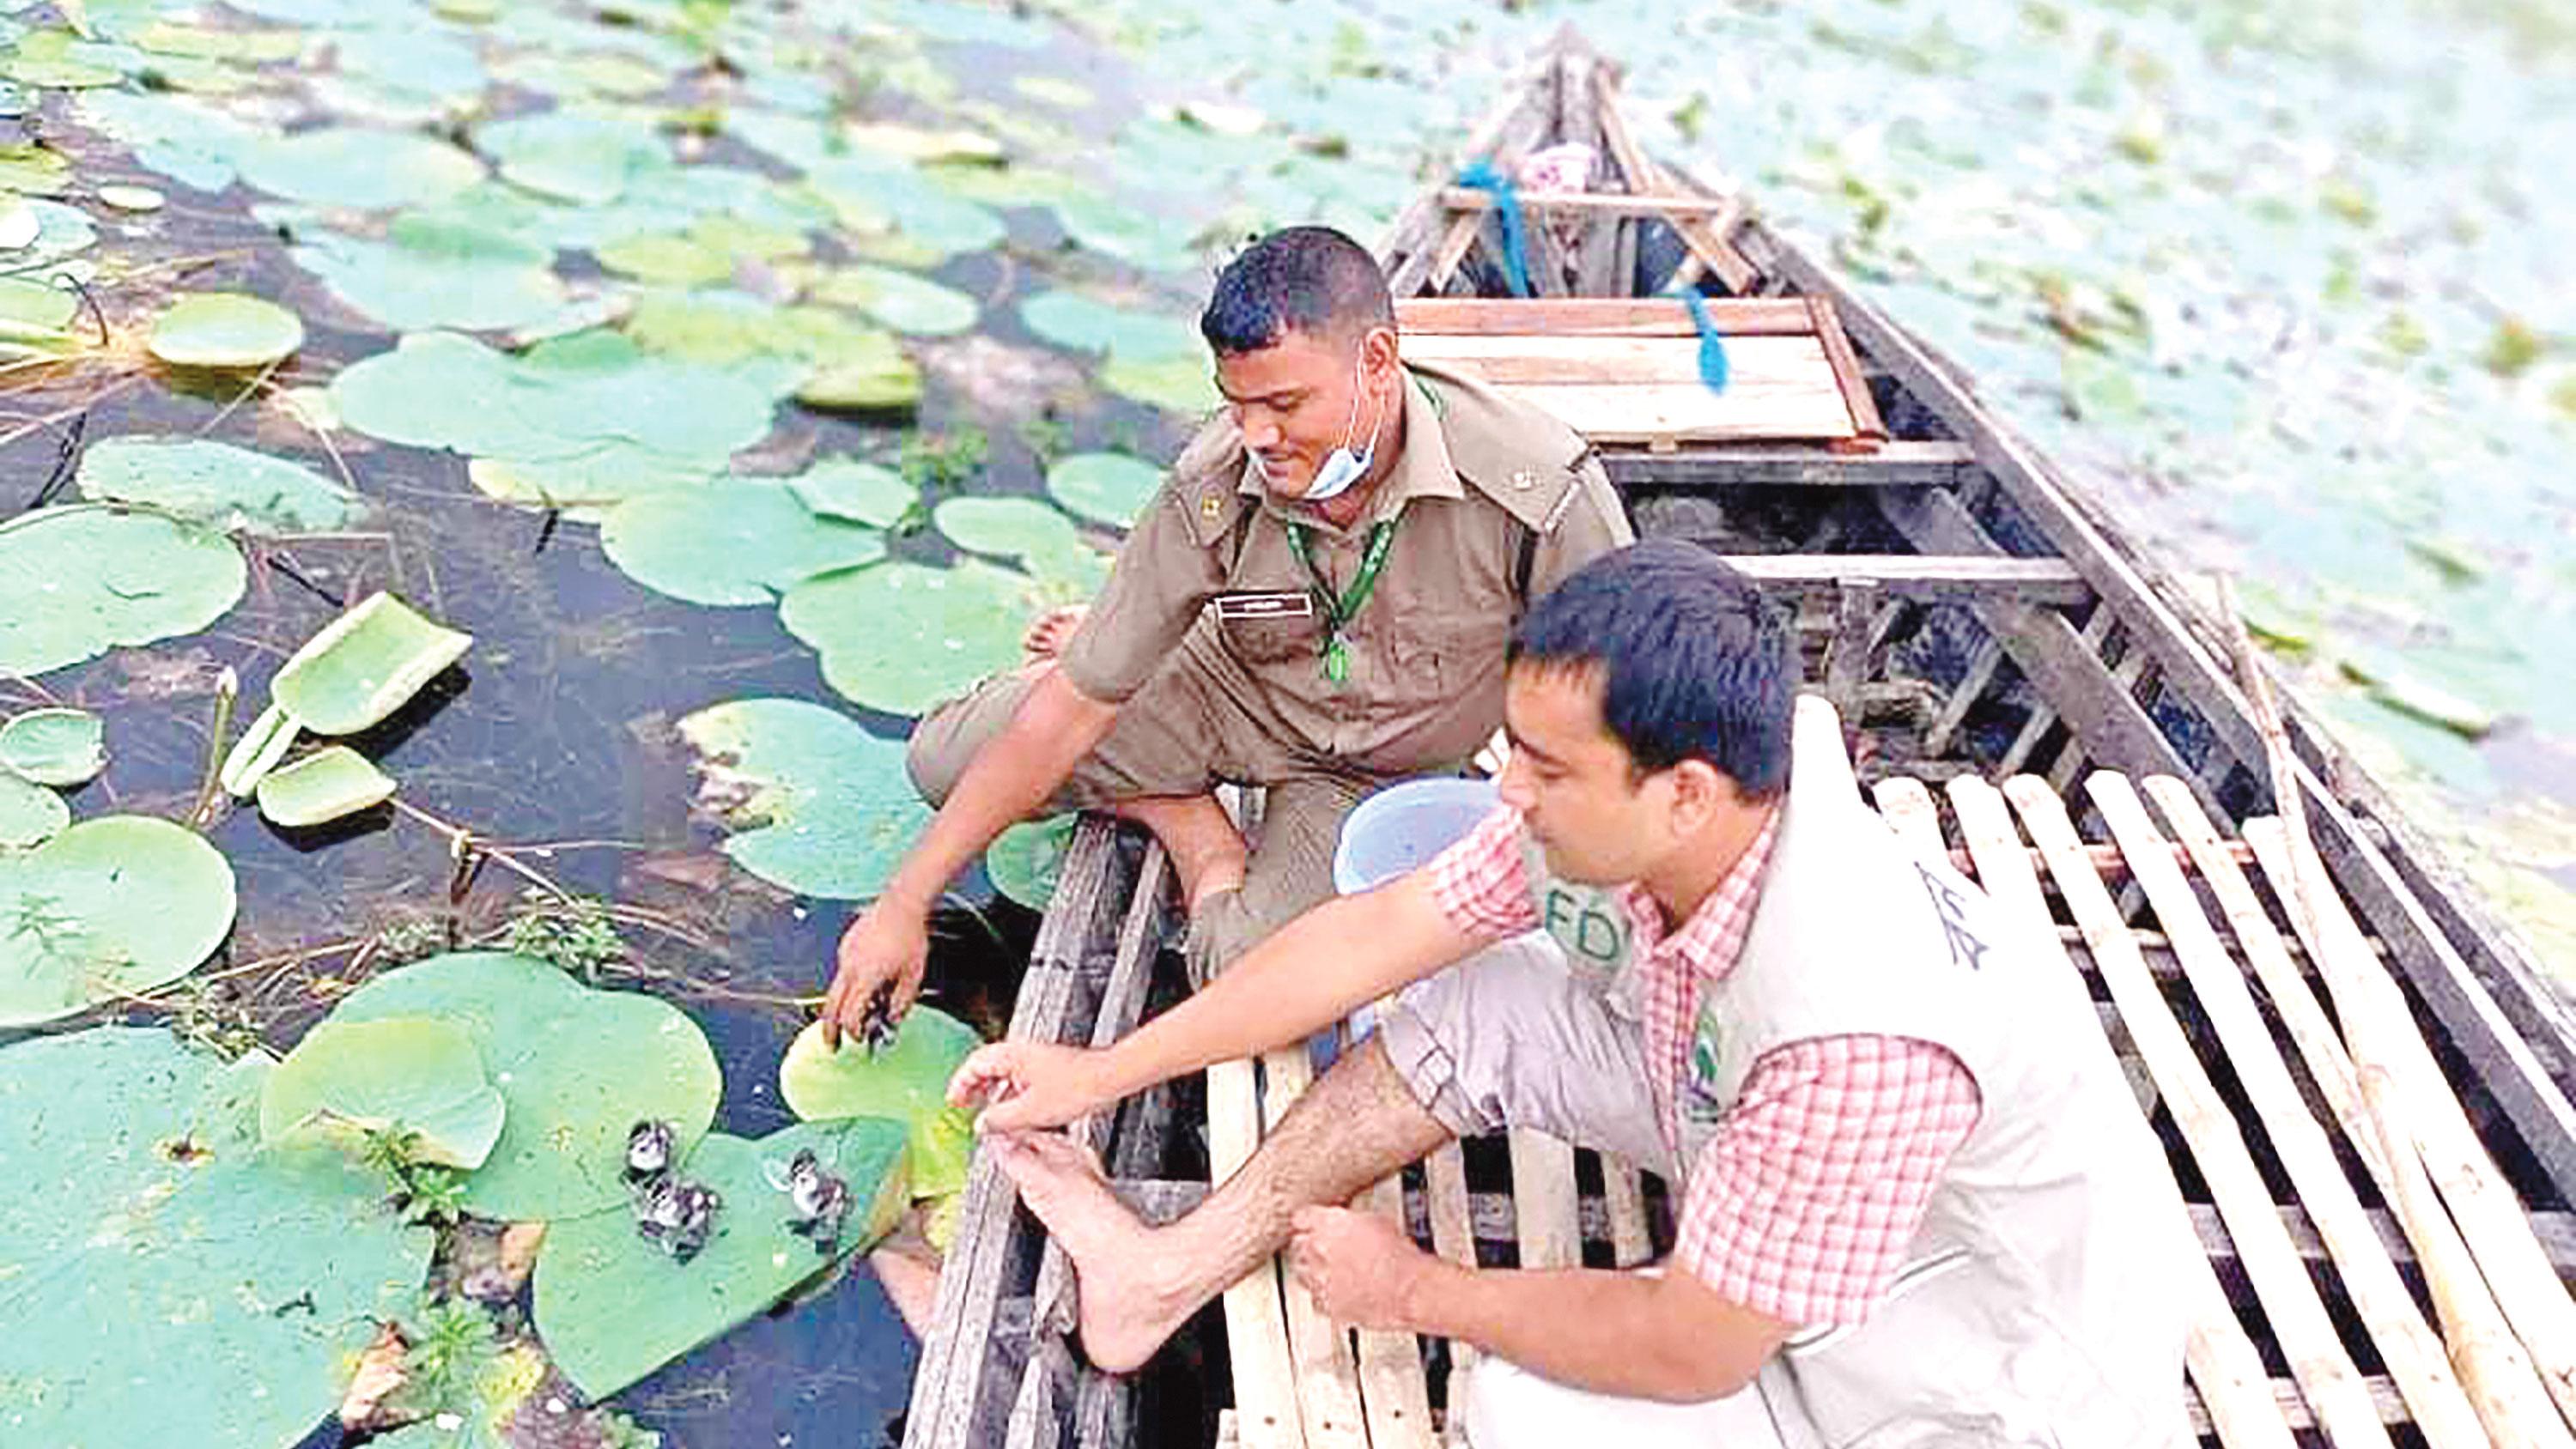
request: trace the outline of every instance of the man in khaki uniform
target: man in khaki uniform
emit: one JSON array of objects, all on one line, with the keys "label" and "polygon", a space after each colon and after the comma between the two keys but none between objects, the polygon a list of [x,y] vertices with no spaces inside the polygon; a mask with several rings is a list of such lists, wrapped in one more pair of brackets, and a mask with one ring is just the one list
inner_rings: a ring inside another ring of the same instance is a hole
[{"label": "man in khaki uniform", "polygon": [[[911,771],[940,813],[880,897],[845,932],[825,1017],[857,1030],[881,993],[899,1013],[916,993],[925,956],[925,915],[948,880],[1011,822],[1070,808],[1111,808],[1149,825],[1171,850],[1190,909],[1193,967],[1204,976],[1331,893],[1330,864],[1341,818],[1366,791],[1394,779],[1461,766],[1500,726],[1505,640],[1525,605],[1589,560],[1632,539],[1615,493],[1583,440],[1549,416],[1466,378],[1402,364],[1391,301],[1370,255],[1340,232],[1307,226],[1271,234],[1227,265],[1201,322],[1229,408],[1190,444],[1124,544],[1107,585],[1060,653],[933,710],[912,738]],[[1222,781],[1268,788],[1257,841],[1249,851],[1209,792]]]}]

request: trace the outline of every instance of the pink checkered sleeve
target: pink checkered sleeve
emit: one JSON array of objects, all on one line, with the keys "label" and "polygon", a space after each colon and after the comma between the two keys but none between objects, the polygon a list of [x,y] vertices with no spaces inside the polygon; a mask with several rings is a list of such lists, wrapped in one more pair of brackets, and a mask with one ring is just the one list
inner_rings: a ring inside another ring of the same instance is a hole
[{"label": "pink checkered sleeve", "polygon": [[1487,816],[1477,827],[1426,865],[1437,904],[1451,924],[1467,934],[1485,940],[1500,940],[1535,928],[1539,923],[1532,900],[1521,847],[1521,818],[1518,811],[1503,805]]},{"label": "pink checkered sleeve", "polygon": [[1797,1041],[1773,1050],[1756,1063],[1736,1103],[1716,1126],[1689,1176],[1673,1260],[1727,1299],[1793,1325],[1852,1324],[1864,1319],[1888,1288],[1924,1215],[1941,1170],[1978,1119],[1981,1099],[1974,1079],[1950,1051],[1923,1041],[1893,1036],[1851,1035]]}]

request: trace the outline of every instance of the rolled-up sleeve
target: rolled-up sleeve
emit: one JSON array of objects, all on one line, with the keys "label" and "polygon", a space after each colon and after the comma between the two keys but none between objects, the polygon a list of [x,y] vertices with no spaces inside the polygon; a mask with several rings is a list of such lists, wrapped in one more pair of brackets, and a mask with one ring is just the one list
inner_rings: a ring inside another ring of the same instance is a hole
[{"label": "rolled-up sleeve", "polygon": [[1184,510],[1183,490],[1168,480],[1137,521],[1116,558],[1109,578],[1060,658],[1064,677],[1084,696],[1105,703],[1122,703],[1134,695],[1171,657],[1208,602],[1224,586],[1219,550],[1200,543]]}]

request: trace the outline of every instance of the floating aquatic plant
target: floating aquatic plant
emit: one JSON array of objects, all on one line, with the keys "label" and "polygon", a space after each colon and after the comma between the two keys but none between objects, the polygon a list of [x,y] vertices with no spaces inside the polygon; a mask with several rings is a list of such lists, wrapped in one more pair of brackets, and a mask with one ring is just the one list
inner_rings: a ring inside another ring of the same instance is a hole
[{"label": "floating aquatic plant", "polygon": [[147,992],[182,977],[203,962],[231,930],[236,904],[234,874],[222,855],[198,835],[170,822],[141,816],[108,816],[64,828],[29,851],[0,854],[0,1025],[23,1025],[67,1016],[99,1002]]},{"label": "floating aquatic plant", "polygon": [[70,808],[56,791],[6,772],[0,772],[0,851],[24,849],[43,843],[71,823]]},{"label": "floating aquatic plant", "polygon": [[276,701],[304,730],[325,735],[352,735],[381,722],[407,703],[427,683],[465,655],[473,637],[432,622],[391,595],[381,592],[368,596],[319,632],[280,668],[270,687]]},{"label": "floating aquatic plant", "polygon": [[825,1044],[823,1022],[810,1023],[790,1045],[779,1066],[779,1091],[792,1110],[808,1121],[848,1118],[889,1118],[909,1125],[913,1196],[924,1200],[963,1191],[974,1132],[972,1112],[947,1104],[948,1079],[981,1041],[972,1028],[933,1007],[917,1005],[899,1022],[892,1044],[873,1051],[854,1037],[845,1035],[837,1048]]},{"label": "floating aquatic plant", "polygon": [[272,823],[289,829],[320,825],[370,809],[395,795],[397,783],[364,757],[345,745],[332,745],[261,773],[253,785],[261,814]]},{"label": "floating aquatic plant", "polygon": [[641,1116],[671,1121],[685,1142],[706,1132],[720,1091],[720,1071],[704,1036],[684,1012],[651,996],[587,988],[554,966],[502,952],[469,952],[434,957],[375,978],[342,1000],[328,1019],[344,1023],[427,1016],[464,1029],[506,1104],[505,1125],[488,1158],[466,1177],[461,1203],[477,1215],[504,1220],[560,1219],[615,1206],[625,1198],[620,1172],[628,1128]]},{"label": "floating aquatic plant", "polygon": [[382,1183],[334,1151],[262,1151],[257,1110],[271,1062],[256,1055],[230,1065],[184,1048],[165,1031],[104,1027],[0,1049],[0,1160],[11,1164],[12,1189],[0,1199],[0,1314],[23,1329],[0,1336],[0,1381],[19,1386],[6,1412],[13,1443],[287,1445],[305,1435],[339,1398],[344,1362],[415,1292],[430,1258],[431,1238],[384,1211]]},{"label": "floating aquatic plant", "polygon": [[106,765],[103,719],[89,711],[65,707],[51,707],[21,713],[0,724],[0,771],[40,785],[68,787],[82,785],[97,775]]},{"label": "floating aquatic plant", "polygon": [[872,563],[885,555],[881,530],[815,512],[795,489],[777,480],[729,479],[697,488],[668,490],[629,500],[609,512],[601,527],[602,548],[612,562],[640,583],[674,597],[707,605],[769,604],[802,580],[834,570]]},{"label": "floating aquatic plant", "polygon": [[985,852],[985,869],[995,888],[1006,897],[1030,909],[1043,912],[1051,901],[1065,853],[1069,847],[1078,817],[1070,814],[1014,825],[998,836]]},{"label": "floating aquatic plant", "polygon": [[947,569],[896,561],[808,580],[787,592],[780,613],[789,631],[821,653],[826,682],[854,702],[890,713],[916,715],[1018,661],[1021,635],[1037,601],[1034,581],[1025,575],[971,560]]},{"label": "floating aquatic plant", "polygon": [[218,533],[167,515],[84,504],[36,509],[0,523],[0,672],[33,676],[89,659],[120,645],[140,645],[201,630],[232,608],[246,586],[246,566],[233,544]]},{"label": "floating aquatic plant", "polygon": [[128,434],[99,440],[83,451],[77,477],[83,495],[94,500],[145,505],[225,531],[245,530],[265,535],[346,528],[364,513],[366,504],[348,488],[310,468],[272,454],[209,439]]},{"label": "floating aquatic plant", "polygon": [[172,366],[217,369],[259,368],[282,361],[303,345],[305,331],[297,315],[263,298],[237,293],[198,293],[181,297],[156,319],[146,345],[153,356]]},{"label": "floating aquatic plant", "polygon": [[721,844],[725,854],[751,873],[802,895],[860,900],[875,896],[930,816],[905,772],[902,744],[873,735],[833,710],[809,702],[785,699],[747,699],[704,709],[681,720],[677,730],[699,756],[699,803],[735,831]]},{"label": "floating aquatic plant", "polygon": [[471,1170],[484,1163],[504,1128],[505,1100],[488,1079],[475,1043],[463,1028],[433,1017],[326,1022],[316,1024],[268,1077],[260,1100],[260,1134],[270,1144],[327,1139],[355,1157],[369,1134],[391,1134],[402,1140],[407,1161]]},{"label": "floating aquatic plant", "polygon": [[1128,527],[1162,483],[1163,470],[1147,460],[1126,453],[1094,452],[1071,455],[1058,460],[1047,471],[1046,484],[1049,493],[1067,510],[1082,517],[1121,528]]}]

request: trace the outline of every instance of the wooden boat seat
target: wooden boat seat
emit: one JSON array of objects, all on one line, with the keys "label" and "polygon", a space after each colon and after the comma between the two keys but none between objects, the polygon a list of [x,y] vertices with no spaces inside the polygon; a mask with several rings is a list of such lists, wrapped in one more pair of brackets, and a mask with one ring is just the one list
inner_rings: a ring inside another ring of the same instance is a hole
[{"label": "wooden boat seat", "polygon": [[1540,406],[1602,448],[1672,453],[1691,445],[1797,442],[1828,453],[1874,452],[1888,438],[1854,351],[1830,302],[1820,299],[1710,298],[1703,302],[1724,342],[1730,371],[1724,390],[1711,390],[1700,378],[1700,334],[1679,298],[1498,300],[1441,298],[1398,301],[1398,321],[1407,358],[1465,372]]}]

